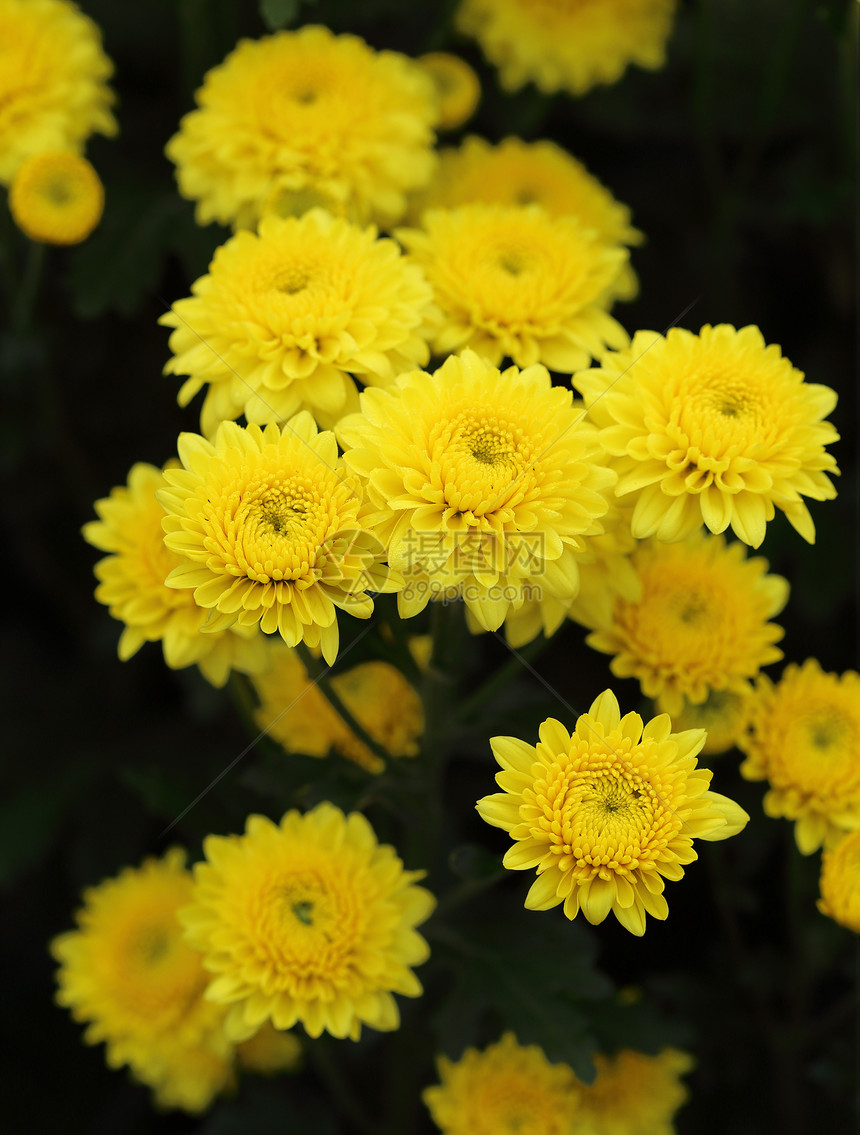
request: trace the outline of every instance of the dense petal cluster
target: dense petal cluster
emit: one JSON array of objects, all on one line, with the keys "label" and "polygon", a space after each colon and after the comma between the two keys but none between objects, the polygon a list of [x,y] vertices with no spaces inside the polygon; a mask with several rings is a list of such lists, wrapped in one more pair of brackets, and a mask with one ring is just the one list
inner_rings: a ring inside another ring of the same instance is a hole
[{"label": "dense petal cluster", "polygon": [[374,605],[368,591],[394,591],[399,583],[381,562],[384,552],[378,540],[365,524],[363,500],[357,479],[349,477],[340,462],[333,434],[319,433],[311,415],[302,411],[280,429],[276,425],[240,427],[232,422],[221,423],[212,442],[190,432],[180,435],[178,448],[183,469],[165,469],[166,487],[157,494],[167,514],[163,523],[166,547],[183,559],[165,580],[169,588],[192,589],[196,604],[211,611],[203,629],[208,633],[235,626],[279,633],[289,647],[303,641],[312,648],[320,647],[327,662],[334,663],[339,641],[336,607],[362,619],[370,617]]},{"label": "dense petal cluster", "polygon": [[431,893],[415,884],[424,872],[404,870],[392,847],[379,844],[369,822],[357,812],[347,816],[326,801],[304,815],[290,810],[278,825],[260,815],[248,818],[245,836],[208,837],[203,844],[207,862],[196,864],[194,902],[181,913],[189,942],[204,953],[206,967],[214,977],[206,995],[211,1002],[229,1006],[225,1027],[232,1040],[243,1041],[268,1020],[278,1029],[289,1029],[298,1021],[314,1038],[325,1032],[358,1040],[362,1025],[389,1032],[399,1026],[399,1011],[393,993],[414,997],[423,991],[411,968],[425,961],[430,953],[424,939],[413,929],[428,917],[436,903]]},{"label": "dense petal cluster", "polygon": [[498,369],[471,351],[449,358],[434,375],[419,372],[403,375],[390,388],[367,390],[361,396],[362,414],[347,417],[338,427],[347,466],[364,478],[369,499],[378,509],[378,534],[387,547],[391,567],[404,575],[407,584],[398,597],[401,617],[410,617],[424,608],[430,599],[461,595],[476,623],[485,630],[494,630],[529,597],[571,598],[578,587],[577,563],[584,535],[599,533],[612,481],[592,432],[563,390],[553,386],[544,367]]},{"label": "dense petal cluster", "polygon": [[[346,724],[308,673],[297,653],[280,643],[272,643],[268,668],[253,680],[260,704],[255,713],[256,724],[288,751],[324,758],[332,750],[372,772],[382,772],[385,763]],[[421,699],[399,670],[385,662],[375,660],[362,663],[331,678],[332,687],[347,709],[374,740],[392,757],[415,756],[424,726],[424,715]]]},{"label": "dense petal cluster", "polygon": [[469,346],[498,366],[506,356],[523,368],[540,362],[553,370],[572,374],[610,346],[626,347],[628,335],[606,310],[629,253],[622,247],[609,245],[572,215],[551,218],[540,206],[508,206],[478,203],[451,209],[429,209],[422,216],[422,228],[398,230],[397,236],[424,270],[444,319],[432,339],[433,352],[443,355]]},{"label": "dense petal cluster", "polygon": [[418,57],[417,62],[433,81],[438,101],[438,129],[443,130],[454,130],[464,124],[474,113],[481,95],[480,81],[472,67],[461,57],[445,52],[432,52]]},{"label": "dense petal cluster", "polygon": [[700,531],[681,543],[667,544],[652,540],[639,544],[630,561],[641,582],[641,595],[634,601],[616,598],[610,619],[587,638],[588,646],[614,656],[609,667],[618,678],[637,677],[645,696],[656,700],[658,710],[676,717],[685,703],[702,704],[711,690],[745,693],[761,668],[782,658],[782,651],[774,645],[783,637],[783,629],[767,621],[784,608],[790,587],[783,577],[767,574],[768,562],[762,557],[746,559],[746,546],[735,541],[727,546],[724,538]]},{"label": "dense petal cluster", "polygon": [[54,938],[50,949],[59,963],[57,1002],[71,1009],[74,1019],[88,1023],[84,1038],[89,1043],[105,1042],[107,1062],[112,1068],[128,1064],[137,1078],[154,1089],[158,1103],[197,1112],[232,1081],[231,1046],[223,1032],[224,1009],[203,998],[209,980],[198,952],[186,944],[176,911],[191,898],[193,884],[182,850],[172,849],[160,860],[150,859],[84,892],[84,906],[77,914],[78,928]]},{"label": "dense petal cluster", "polygon": [[[508,206],[540,205],[551,217],[574,216],[587,228],[594,230],[606,245],[637,245],[643,240],[643,234],[631,224],[630,209],[621,203],[575,157],[550,140],[528,142],[516,137],[509,137],[496,144],[477,136],[467,136],[459,147],[442,149],[438,167],[426,189],[418,195],[409,212],[417,221],[425,208],[451,209],[468,204],[481,203]],[[613,285],[617,298],[631,298],[639,290],[635,275],[627,262]]]},{"label": "dense petal cluster", "polygon": [[175,164],[181,194],[197,202],[196,217],[201,225],[214,220],[247,228],[254,226],[268,197],[279,192],[310,194],[312,200],[337,202],[354,220],[390,224],[404,215],[407,192],[421,188],[431,175],[435,159],[432,150],[437,107],[434,85],[417,63],[393,51],[376,52],[354,35],[334,35],[324,27],[310,26],[252,41],[243,39],[222,64],[210,70],[196,96],[198,108],[183,117],[179,131],[169,142],[165,152]]},{"label": "dense petal cluster", "polygon": [[496,1043],[481,1051],[470,1047],[456,1063],[442,1056],[436,1063],[441,1084],[424,1089],[422,1097],[437,1127],[446,1135],[579,1135],[580,1128],[576,1123],[581,1088],[572,1070],[566,1064],[551,1064],[537,1045],[521,1046],[509,1031]]},{"label": "dense petal cluster", "polygon": [[174,329],[169,339],[173,356],[164,372],[189,375],[179,393],[179,404],[186,405],[206,383],[209,387],[201,413],[201,430],[209,437],[220,422],[244,415],[250,423],[281,421],[306,408],[327,425],[357,404],[353,374],[370,384],[385,384],[401,372],[426,364],[430,355],[427,340],[436,317],[431,289],[418,266],[406,261],[395,241],[377,238],[375,227],[361,228],[317,208],[298,218],[264,217],[256,234],[240,232],[216,251],[208,273],[192,285],[193,296],[177,301],[159,322]]},{"label": "dense petal cluster", "polygon": [[846,928],[860,935],[860,829],[838,840],[832,850],[823,852],[820,882],[820,898],[817,904],[821,912]]},{"label": "dense petal cluster", "polygon": [[166,664],[174,670],[196,664],[212,685],[223,686],[232,669],[252,674],[265,666],[264,643],[255,628],[232,627],[213,633],[201,633],[210,611],[197,605],[190,591],[178,591],[164,584],[168,574],[184,562],[181,557],[164,546],[164,512],[155,494],[167,486],[163,471],[144,462],[133,465],[126,485],[114,488],[109,496],[94,503],[99,520],[87,523],[82,530],[86,542],[110,554],[97,563],[94,570],[99,583],[95,593],[97,600],[107,606],[112,616],[125,624],[117,647],[121,661],[131,658],[145,642],[161,641]]},{"label": "dense petal cluster", "polygon": [[632,934],[644,934],[646,913],[663,920],[669,912],[663,892],[665,879],[680,880],[685,866],[697,858],[692,839],[722,840],[742,830],[749,817],[735,802],[709,790],[712,772],[697,767],[696,756],[705,741],[703,730],[672,733],[669,716],[660,714],[645,725],[635,712],[621,717],[616,697],[608,689],[595,700],[588,713],[579,717],[572,735],[554,718],[543,722],[537,747],[513,737],[492,738],[491,746],[502,771],[495,778],[502,792],[482,798],[476,807],[485,821],[507,831],[515,842],[504,857],[504,866],[518,870],[537,869],[538,876],[525,901],[528,909],[545,910],[563,903],[566,917],[573,919],[581,909],[589,923],[601,923],[611,911]]},{"label": "dense petal cluster", "polygon": [[749,780],[767,780],[769,787],[762,803],[767,815],[795,820],[795,842],[802,854],[810,854],[821,846],[832,847],[846,832],[860,830],[860,675],[853,670],[840,675],[823,672],[816,659],[809,659],[800,666],[789,664],[776,685],[763,675],[759,677],[751,703],[748,730],[737,742],[747,756],[739,771]]},{"label": "dense petal cluster", "polygon": [[94,230],[101,218],[104,202],[103,186],[93,166],[84,158],[70,151],[47,151],[24,161],[13,178],[8,197],[9,209],[16,224],[31,240],[58,245],[73,245],[81,242]]},{"label": "dense petal cluster", "polygon": [[829,500],[837,494],[827,474],[839,473],[833,458],[823,447],[839,438],[833,426],[823,420],[836,405],[837,394],[827,386],[808,384],[774,344],[767,347],[757,326],[738,329],[726,324],[703,327],[698,335],[673,327],[665,337],[654,332],[638,331],[629,349],[604,355],[600,367],[574,375],[573,383],[582,394],[620,478],[615,492],[635,505],[631,525],[635,538],[654,536],[663,541],[684,539],[703,524],[715,534],[731,527],[740,540],[756,548],[762,543],[767,522],[779,507],[802,537],[814,543],[814,524],[802,497]]},{"label": "dense petal cluster", "polygon": [[597,1075],[593,1083],[582,1087],[580,1111],[582,1133],[600,1135],[675,1135],[674,1115],[690,1095],[679,1078],[693,1068],[693,1060],[687,1053],[668,1047],[654,1057],[629,1049],[623,1049],[611,1057],[595,1054]]},{"label": "dense petal cluster", "polygon": [[631,63],[652,71],[665,63],[665,49],[677,0],[462,0],[455,17],[459,30],[476,38],[488,60],[499,68],[499,80],[505,89],[513,92],[531,80],[547,95],[560,90],[579,96],[598,84],[614,84]]},{"label": "dense petal cluster", "polygon": [[9,184],[25,159],[46,151],[81,151],[87,138],[94,132],[113,136],[118,129],[110,108],[115,98],[106,83],[114,68],[102,49],[100,33],[96,25],[69,0],[0,0],[0,184]]}]

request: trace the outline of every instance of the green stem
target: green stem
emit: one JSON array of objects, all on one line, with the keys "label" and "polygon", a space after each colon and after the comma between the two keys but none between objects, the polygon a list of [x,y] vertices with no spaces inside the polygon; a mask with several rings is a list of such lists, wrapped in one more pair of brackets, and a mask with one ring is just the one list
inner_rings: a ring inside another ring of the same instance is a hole
[{"label": "green stem", "polygon": [[10,317],[11,328],[20,335],[30,330],[35,302],[44,267],[46,246],[42,242],[30,241],[23,275],[16,294]]},{"label": "green stem", "polygon": [[333,687],[330,677],[330,668],[316,659],[304,643],[300,642],[296,648],[309,676],[319,688],[335,711],[348,727],[370,751],[386,762],[391,759],[386,749],[376,741],[358,721],[345,705]]}]

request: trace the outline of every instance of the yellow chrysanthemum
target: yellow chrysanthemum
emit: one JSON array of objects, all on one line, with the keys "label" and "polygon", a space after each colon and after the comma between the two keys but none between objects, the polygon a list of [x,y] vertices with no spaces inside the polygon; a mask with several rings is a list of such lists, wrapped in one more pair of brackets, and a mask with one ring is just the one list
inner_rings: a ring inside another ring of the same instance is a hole
[{"label": "yellow chrysanthemum", "polygon": [[436,91],[439,117],[438,128],[442,130],[454,130],[463,125],[474,113],[481,95],[480,81],[473,68],[460,57],[446,52],[432,52],[419,57],[416,61],[432,80]]},{"label": "yellow chrysanthemum", "polygon": [[312,648],[319,647],[329,665],[336,659],[339,638],[336,607],[362,619],[370,617],[374,605],[367,591],[395,591],[400,582],[379,562],[384,552],[374,534],[364,526],[364,505],[357,479],[345,475],[333,433],[319,433],[309,413],[296,414],[281,430],[275,425],[242,427],[224,421],[211,442],[193,433],[180,434],[178,447],[183,469],[165,469],[168,486],[157,494],[167,514],[163,522],[165,545],[184,560],[166,578],[167,587],[193,590],[195,603],[211,612],[203,628],[208,633],[234,626],[279,633],[289,647],[303,641]]},{"label": "yellow chrysanthemum", "polygon": [[[513,206],[540,205],[551,217],[574,216],[587,228],[594,230],[606,245],[638,245],[643,239],[643,234],[631,225],[630,209],[621,203],[573,156],[551,141],[526,142],[516,137],[508,137],[496,145],[478,136],[468,136],[458,148],[442,149],[437,169],[426,190],[417,196],[409,212],[417,222],[426,208],[450,209],[469,204],[480,203]],[[630,299],[639,291],[635,274],[627,262],[612,287],[617,298]]]},{"label": "yellow chrysanthemum", "polygon": [[337,1037],[358,1039],[363,1024],[386,1032],[399,1027],[399,1010],[392,993],[415,997],[423,991],[411,968],[429,957],[426,941],[413,929],[428,917],[436,902],[429,892],[415,884],[424,872],[404,870],[392,847],[379,844],[369,823],[360,813],[345,814],[326,801],[304,815],[290,810],[278,826],[262,816],[249,817],[244,837],[208,837],[203,844],[208,862],[195,865],[195,903],[181,913],[189,941],[205,954],[205,966],[215,977],[206,994],[212,1002],[229,1005],[225,1030],[235,1042],[248,1038],[268,1019],[278,1029],[289,1029],[298,1021],[313,1038],[326,1031]]},{"label": "yellow chrysanthemum", "polygon": [[673,725],[677,730],[702,729],[706,730],[706,739],[702,751],[703,755],[720,755],[735,747],[747,728],[752,697],[752,691],[742,692],[710,689],[704,702],[695,705],[685,702],[680,713],[673,715]]},{"label": "yellow chrysanthemum", "polygon": [[538,1045],[520,1046],[513,1033],[508,1032],[496,1043],[481,1051],[470,1047],[456,1063],[440,1056],[436,1066],[442,1084],[424,1089],[422,1098],[438,1128],[446,1135],[578,1135],[580,1128],[577,1123],[580,1088],[573,1071],[566,1064],[551,1064]]},{"label": "yellow chrysanthemum", "polygon": [[214,220],[252,228],[263,203],[275,190],[310,190],[340,203],[355,220],[390,224],[404,215],[407,192],[421,188],[431,175],[435,159],[432,151],[437,102],[432,82],[416,62],[391,51],[376,52],[354,35],[334,35],[324,27],[310,26],[291,32],[281,32],[257,41],[242,40],[222,64],[209,71],[196,97],[199,109],[186,114],[165,152],[176,165],[180,193],[197,202],[196,215],[200,225]]},{"label": "yellow chrysanthemum", "polygon": [[176,302],[159,322],[174,329],[169,344],[174,355],[164,372],[190,375],[178,394],[179,405],[186,405],[207,382],[209,386],[201,415],[201,431],[209,437],[221,421],[244,416],[257,424],[284,420],[304,408],[329,423],[356,406],[355,374],[368,384],[385,384],[401,372],[426,364],[429,358],[427,339],[438,314],[432,306],[432,290],[418,267],[406,260],[393,240],[378,238],[374,227],[362,229],[317,208],[299,218],[264,217],[256,234],[240,232],[217,250],[208,273],[192,285],[193,296]]},{"label": "yellow chrysanthemum", "polygon": [[23,162],[41,152],[70,150],[79,153],[91,132],[114,135],[118,126],[109,108],[115,99],[106,82],[114,68],[102,49],[100,33],[94,22],[67,0],[0,0],[0,184],[9,184]]},{"label": "yellow chrysanthemum", "polygon": [[832,850],[823,852],[820,882],[820,898],[817,904],[819,911],[848,929],[860,935],[860,829],[840,839]]},{"label": "yellow chrysanthemum", "polygon": [[860,675],[853,670],[840,675],[823,672],[816,659],[808,659],[802,666],[788,665],[776,686],[764,675],[759,677],[751,702],[748,732],[737,741],[747,758],[739,770],[748,780],[767,780],[770,785],[762,804],[767,815],[795,820],[795,841],[802,854],[810,854],[823,845],[831,848],[846,832],[860,829]]},{"label": "yellow chrysanthemum", "polygon": [[111,615],[125,624],[117,649],[121,661],[129,660],[145,642],[161,641],[166,665],[177,670],[196,663],[206,678],[215,686],[223,687],[232,668],[249,674],[262,670],[266,663],[265,642],[254,628],[235,627],[214,633],[200,633],[210,611],[197,605],[190,592],[173,590],[164,583],[169,573],[185,561],[165,546],[162,525],[165,513],[155,494],[167,485],[162,470],[145,463],[136,463],[130,471],[127,485],[112,489],[111,495],[96,502],[94,508],[100,519],[83,525],[82,533],[89,544],[111,554],[97,563],[94,570],[99,582],[94,596],[108,608]]},{"label": "yellow chrysanthemum", "polygon": [[512,92],[531,80],[547,95],[561,90],[579,96],[596,85],[615,83],[631,63],[653,71],[665,63],[665,46],[671,30],[677,0],[462,0],[455,19],[458,30],[477,39],[487,59],[498,68],[501,87]]},{"label": "yellow chrysanthemum", "polygon": [[646,913],[663,920],[668,914],[663,881],[683,878],[683,867],[697,858],[692,839],[722,840],[740,832],[750,818],[735,802],[709,790],[712,772],[697,767],[696,757],[705,739],[701,729],[672,734],[668,715],[655,716],[644,728],[641,716],[630,712],[622,718],[615,695],[608,689],[595,700],[588,713],[578,718],[572,737],[557,719],[543,722],[537,748],[511,736],[491,739],[494,754],[503,771],[495,776],[503,791],[483,798],[476,806],[484,821],[508,831],[515,843],[504,856],[504,866],[517,870],[537,869],[538,877],[526,897],[526,908],[543,911],[564,903],[564,914],[572,920],[581,909],[589,923],[601,923],[611,911],[625,928],[637,935],[644,934]]},{"label": "yellow chrysanthemum", "polygon": [[[178,1099],[168,1105],[187,1107],[190,1097],[204,1098],[203,1083],[213,1083],[200,1066],[221,1063],[225,1074],[210,1096],[228,1081],[230,1046],[223,1033],[224,1009],[203,998],[209,980],[198,952],[187,945],[176,912],[190,901],[193,885],[191,874],[184,868],[185,853],[174,847],[160,860],[148,859],[138,868],[125,868],[119,876],[84,891],[84,907],[76,914],[78,929],[60,935],[51,942],[51,952],[59,962],[57,1002],[71,1009],[74,1019],[88,1024],[83,1039],[88,1043],[106,1042],[106,1060],[112,1068],[128,1063],[138,1078]],[[182,1064],[186,1052],[190,1054],[187,1078]],[[195,1069],[194,1053],[202,1054]]]},{"label": "yellow chrysanthemum", "polygon": [[206,1043],[181,1043],[168,1036],[161,1041],[157,1049],[143,1066],[132,1061],[131,1068],[134,1077],[153,1090],[153,1104],[162,1109],[179,1109],[197,1115],[208,1109],[217,1096],[236,1088],[234,1047],[225,1039],[220,1028]]},{"label": "yellow chrysanthemum", "polygon": [[72,245],[82,242],[95,228],[101,218],[104,202],[104,189],[96,171],[86,159],[70,151],[41,153],[24,161],[13,178],[8,197],[9,209],[16,224],[31,240],[58,245]]},{"label": "yellow chrysanthemum", "polygon": [[473,204],[450,210],[427,210],[422,217],[423,229],[398,230],[398,237],[425,271],[444,319],[432,339],[433,352],[443,355],[469,346],[498,366],[506,356],[523,368],[539,363],[566,374],[585,366],[609,346],[623,347],[629,342],[626,332],[606,311],[614,285],[627,261],[627,250],[609,246],[572,216],[552,218],[538,206],[505,206]]},{"label": "yellow chrysanthemum", "polygon": [[242,1070],[265,1075],[272,1075],[285,1071],[294,1071],[300,1064],[302,1053],[302,1046],[297,1036],[292,1032],[276,1030],[268,1020],[253,1036],[236,1046],[236,1056]]},{"label": "yellow chrysanthemum", "polygon": [[681,543],[666,544],[653,540],[641,543],[630,560],[641,581],[641,596],[636,600],[615,599],[610,619],[585,639],[591,648],[614,655],[610,667],[616,677],[638,679],[645,696],[656,700],[657,710],[676,717],[686,701],[694,705],[703,703],[711,690],[744,694],[761,668],[782,658],[782,651],[774,645],[783,637],[783,628],[767,621],[784,608],[790,588],[785,578],[767,574],[768,562],[762,557],[746,558],[746,545],[699,531]]},{"label": "yellow chrysanthemum", "polygon": [[808,384],[775,345],[767,346],[757,326],[736,329],[724,324],[703,327],[698,335],[673,327],[665,337],[654,332],[638,331],[629,349],[603,356],[600,367],[574,375],[573,384],[583,393],[592,421],[602,427],[601,436],[620,478],[615,492],[635,504],[631,525],[634,537],[671,541],[683,539],[704,524],[714,534],[731,527],[740,540],[758,548],[776,506],[784,512],[793,526],[808,542],[814,542],[814,525],[802,497],[829,500],[837,495],[827,475],[839,472],[825,445],[839,438],[833,426],[823,420],[836,404],[837,394],[827,386]]},{"label": "yellow chrysanthemum", "polygon": [[366,480],[368,499],[378,508],[379,536],[389,550],[389,564],[408,579],[398,598],[401,617],[410,617],[424,608],[430,599],[460,594],[480,628],[493,631],[528,598],[571,598],[578,585],[577,563],[583,536],[600,532],[612,479],[593,434],[564,391],[553,386],[544,367],[498,369],[469,350],[459,357],[453,355],[432,375],[418,371],[400,377],[392,387],[365,391],[361,396],[362,414],[346,418],[338,427],[347,465]]},{"label": "yellow chrysanthemum", "polygon": [[[257,724],[289,751],[324,758],[332,749],[370,771],[381,772],[385,763],[359,739],[342,719],[316,684],[309,679],[305,667],[296,652],[278,643],[272,643],[269,667],[254,682],[261,703],[254,716]],[[416,692],[396,668],[382,661],[368,661],[332,678],[334,691],[363,728],[393,757],[416,756],[424,722],[423,706]]]},{"label": "yellow chrysanthemum", "polygon": [[621,1050],[612,1057],[595,1055],[597,1075],[593,1083],[582,1087],[580,1116],[583,1131],[603,1135],[675,1135],[674,1115],[690,1096],[680,1077],[691,1070],[694,1062],[688,1054],[668,1047],[655,1057],[627,1049]]}]

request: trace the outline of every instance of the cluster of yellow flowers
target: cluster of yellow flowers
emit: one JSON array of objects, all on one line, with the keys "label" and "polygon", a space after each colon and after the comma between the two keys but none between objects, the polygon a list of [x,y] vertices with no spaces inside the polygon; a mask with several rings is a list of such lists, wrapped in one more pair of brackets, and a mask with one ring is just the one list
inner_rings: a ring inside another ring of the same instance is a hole
[{"label": "cluster of yellow flowers", "polygon": [[17,226],[33,241],[62,245],[77,244],[90,234],[102,216],[104,191],[96,170],[81,154],[88,137],[95,132],[111,136],[119,129],[110,109],[115,99],[107,83],[114,68],[102,49],[99,28],[69,0],[0,0],[0,184],[9,187],[8,206]]},{"label": "cluster of yellow flowers", "polygon": [[[85,540],[108,555],[96,565],[97,597],[122,624],[120,658],[160,640],[168,667],[196,666],[217,687],[237,670],[256,688],[255,721],[287,750],[321,758],[333,750],[374,774],[391,758],[416,756],[425,722],[420,694],[388,662],[369,661],[337,674],[324,694],[308,671],[310,654],[336,664],[343,615],[371,619],[376,595],[394,593],[400,619],[416,618],[432,603],[462,602],[470,632],[503,632],[513,649],[576,620],[619,678],[635,677],[657,712],[647,724],[606,689],[571,728],[548,718],[535,746],[512,736],[492,739],[500,791],[477,801],[480,817],[511,835],[505,867],[536,872],[525,906],[600,923],[611,913],[634,936],[669,913],[663,888],[695,860],[694,839],[721,840],[740,832],[750,817],[717,791],[697,755],[742,746],[746,777],[770,780],[765,811],[795,819],[801,851],[826,846],[821,910],[860,932],[860,905],[850,883],[860,870],[860,678],[790,667],[776,688],[759,672],[781,658],[779,616],[790,589],[756,550],[778,508],[807,542],[816,534],[805,500],[832,499],[834,391],[811,383],[753,326],[627,332],[611,312],[639,289],[629,250],[643,239],[628,211],[574,158],[551,142],[468,138],[437,154],[434,130],[463,125],[480,93],[470,68],[447,55],[414,60],[314,26],[242,42],[207,77],[166,151],[200,222],[234,226],[204,275],[162,316],[183,407],[203,391],[199,433],[183,432],[163,469],[138,462],[84,528]],[[309,1035],[358,1039],[363,1025],[389,1032],[400,1024],[395,994],[421,994],[414,970],[430,953],[418,931],[436,901],[362,817],[323,803],[305,814],[249,818],[245,836],[208,837],[192,878],[178,850],[87,891],[78,929],[55,940],[62,1003],[165,1105],[199,1110],[234,1083],[237,1067],[292,1062],[296,1046],[270,1047],[298,1022]],[[508,1034],[488,1051],[438,1063],[442,1083],[423,1096],[437,1126],[448,1133],[531,1130],[562,1135],[669,1135],[689,1057],[673,1051],[600,1057],[593,1086]],[[661,65],[675,0],[462,1],[456,21],[499,66],[502,85],[580,92],[617,79],[628,64]],[[28,0],[26,12],[70,20],[70,33],[90,37],[88,92],[0,153],[14,211],[37,196],[25,161],[50,134],[74,151],[92,130],[115,130],[95,31],[65,0]],[[0,0],[0,26],[29,35],[23,0]],[[43,190],[58,206],[77,190]]]},{"label": "cluster of yellow flowers", "polygon": [[436,900],[416,883],[423,873],[406,871],[391,847],[380,844],[366,819],[323,803],[308,813],[288,812],[278,826],[261,816],[249,817],[245,836],[209,837],[204,846],[206,861],[187,871],[184,852],[177,848],[86,891],[77,929],[58,936],[50,946],[58,962],[59,999],[86,1028],[87,1043],[105,1042],[110,1067],[128,1066],[136,1079],[152,1088],[160,1106],[203,1111],[217,1094],[233,1088],[238,1070],[271,1072],[296,1066],[302,1045],[288,1030],[299,1021],[312,1038],[323,1032],[358,1039],[363,1024],[385,1031],[397,1028],[400,1019],[394,993],[415,997],[422,989],[411,969],[429,956],[426,943],[414,928],[429,917]]}]

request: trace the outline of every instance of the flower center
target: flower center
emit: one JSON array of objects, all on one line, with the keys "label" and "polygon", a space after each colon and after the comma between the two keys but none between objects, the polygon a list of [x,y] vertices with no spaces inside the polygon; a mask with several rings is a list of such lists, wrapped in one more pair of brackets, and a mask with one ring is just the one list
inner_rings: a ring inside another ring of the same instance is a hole
[{"label": "flower center", "polygon": [[509,491],[517,482],[528,461],[528,448],[515,425],[491,414],[464,412],[451,421],[439,423],[430,438],[430,456],[434,465],[438,464],[447,505],[462,512],[482,513],[495,510],[509,497]]},{"label": "flower center", "polygon": [[297,266],[292,266],[278,275],[273,283],[273,287],[278,291],[290,295],[294,295],[303,291],[310,281],[310,276],[307,271]]}]

